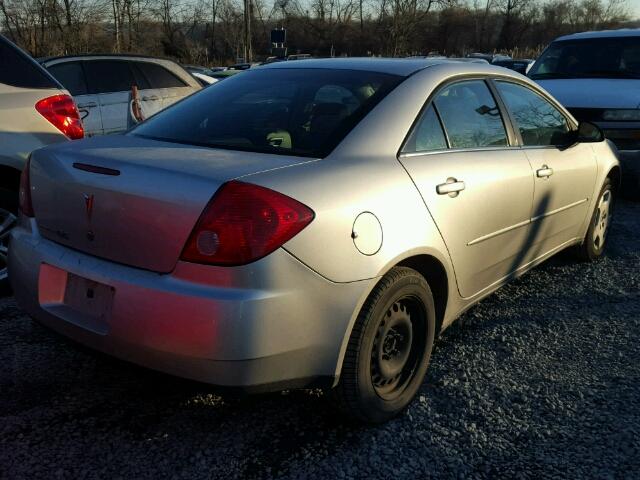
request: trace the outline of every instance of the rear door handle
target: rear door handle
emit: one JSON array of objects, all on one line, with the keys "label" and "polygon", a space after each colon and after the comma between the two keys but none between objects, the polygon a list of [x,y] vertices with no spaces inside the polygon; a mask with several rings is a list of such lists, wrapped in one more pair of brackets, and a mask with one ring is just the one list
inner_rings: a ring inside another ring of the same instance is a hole
[{"label": "rear door handle", "polygon": [[144,101],[155,101],[159,100],[159,97],[155,95],[150,95],[152,96],[143,96],[142,99]]},{"label": "rear door handle", "polygon": [[83,108],[92,108],[97,107],[97,103],[95,102],[88,102],[86,103],[78,104],[78,108],[80,109]]},{"label": "rear door handle", "polygon": [[453,177],[447,178],[447,182],[436,186],[436,190],[439,195],[447,195],[447,194],[451,197],[456,197],[460,191],[465,190],[466,186],[464,181],[459,181]]},{"label": "rear door handle", "polygon": [[554,170],[546,165],[542,165],[544,166],[536,171],[537,177],[542,178],[547,178],[554,174]]}]

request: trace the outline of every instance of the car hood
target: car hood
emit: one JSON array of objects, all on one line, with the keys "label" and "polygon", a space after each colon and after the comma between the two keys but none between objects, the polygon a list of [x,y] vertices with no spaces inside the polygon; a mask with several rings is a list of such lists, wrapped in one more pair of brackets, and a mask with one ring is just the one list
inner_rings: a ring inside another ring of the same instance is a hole
[{"label": "car hood", "polygon": [[638,108],[640,104],[640,79],[623,79],[590,78],[586,79],[559,79],[537,80],[535,81],[567,108],[610,108],[614,109],[631,108]]}]

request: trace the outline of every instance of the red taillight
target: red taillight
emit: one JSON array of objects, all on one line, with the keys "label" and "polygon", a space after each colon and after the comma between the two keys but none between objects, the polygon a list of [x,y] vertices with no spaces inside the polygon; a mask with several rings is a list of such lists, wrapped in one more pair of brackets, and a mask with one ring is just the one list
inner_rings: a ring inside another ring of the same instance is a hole
[{"label": "red taillight", "polygon": [[223,185],[215,194],[205,209],[185,246],[181,259],[190,262],[229,266],[246,264],[264,257],[281,246],[305,228],[314,219],[314,212],[303,204],[287,196],[263,187],[236,181],[232,181]]},{"label": "red taillight", "polygon": [[29,217],[33,217],[35,216],[32,204],[31,194],[30,173],[30,157],[29,157],[22,172],[20,180],[19,197],[19,208],[22,214]]},{"label": "red taillight", "polygon": [[43,99],[36,103],[35,107],[38,112],[70,139],[80,139],[84,137],[84,132],[79,113],[73,100],[69,95],[60,94]]}]

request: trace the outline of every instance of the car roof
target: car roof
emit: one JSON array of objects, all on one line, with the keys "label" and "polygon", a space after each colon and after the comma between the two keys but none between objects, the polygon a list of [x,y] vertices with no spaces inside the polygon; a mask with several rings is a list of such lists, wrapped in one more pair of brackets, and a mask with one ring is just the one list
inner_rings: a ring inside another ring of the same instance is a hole
[{"label": "car roof", "polygon": [[576,40],[596,38],[609,38],[632,37],[640,37],[640,29],[628,29],[607,30],[582,32],[563,36],[562,36],[555,39],[554,41],[559,41]]},{"label": "car roof", "polygon": [[309,59],[302,62],[276,62],[267,64],[259,67],[261,69],[292,69],[296,68],[307,69],[334,69],[357,70],[408,76],[418,71],[431,66],[446,64],[464,64],[460,61],[447,59],[415,58],[380,58],[364,57],[362,58],[340,58],[318,59]]}]

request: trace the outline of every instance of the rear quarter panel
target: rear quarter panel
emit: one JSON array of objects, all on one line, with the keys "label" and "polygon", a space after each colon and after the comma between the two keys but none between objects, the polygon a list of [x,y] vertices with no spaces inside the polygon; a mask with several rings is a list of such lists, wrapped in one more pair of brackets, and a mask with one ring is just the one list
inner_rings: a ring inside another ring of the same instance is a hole
[{"label": "rear quarter panel", "polygon": [[34,150],[53,143],[69,141],[64,135],[36,111],[35,105],[40,99],[67,92],[54,89],[26,89],[0,84],[0,164],[21,170],[29,154]]}]

